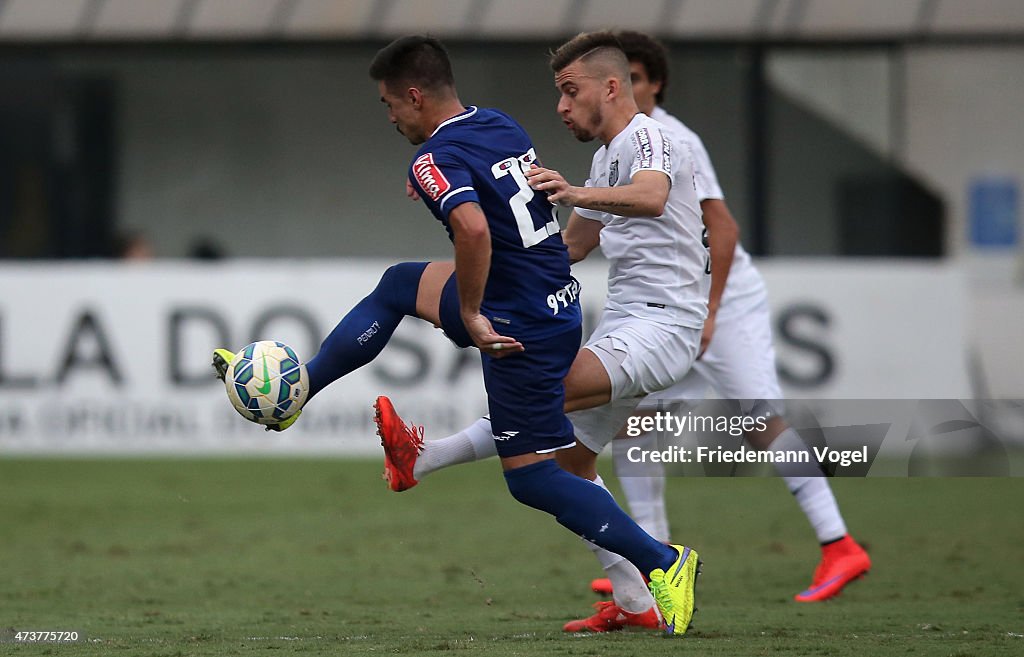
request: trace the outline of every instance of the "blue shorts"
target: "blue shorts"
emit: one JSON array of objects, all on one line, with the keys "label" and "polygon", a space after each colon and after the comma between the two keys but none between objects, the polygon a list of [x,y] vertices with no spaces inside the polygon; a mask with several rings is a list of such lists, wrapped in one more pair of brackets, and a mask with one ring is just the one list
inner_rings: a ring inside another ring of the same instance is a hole
[{"label": "blue shorts", "polygon": [[581,327],[577,325],[574,329],[537,341],[519,338],[526,351],[498,359],[485,354],[480,355],[493,433],[499,457],[507,457],[536,452],[548,452],[572,446],[575,442],[573,427],[564,412],[565,393],[564,380],[578,352],[582,335]]},{"label": "blue shorts", "polygon": [[[487,393],[490,418],[499,456],[507,457],[536,452],[549,452],[575,445],[573,426],[564,413],[565,388],[564,381],[580,347],[583,327],[577,323],[574,327],[554,336],[536,340],[515,336],[525,347],[524,352],[497,359],[481,353],[484,382]],[[473,343],[462,321],[454,273],[442,290],[439,312],[442,327],[447,337],[459,347],[472,347]]]}]

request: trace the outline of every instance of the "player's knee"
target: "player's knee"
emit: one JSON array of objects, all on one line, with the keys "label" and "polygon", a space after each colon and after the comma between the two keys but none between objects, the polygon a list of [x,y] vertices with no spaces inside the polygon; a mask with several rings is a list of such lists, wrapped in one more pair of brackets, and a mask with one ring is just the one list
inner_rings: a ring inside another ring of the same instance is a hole
[{"label": "player's knee", "polygon": [[553,471],[558,471],[558,466],[551,459],[505,471],[504,475],[508,489],[514,499],[527,506],[537,509],[550,512],[549,502],[552,491],[548,485],[548,481]]},{"label": "player's knee", "polygon": [[406,315],[416,315],[416,297],[420,279],[428,263],[424,262],[403,262],[388,267],[383,273],[374,293],[383,299],[390,305],[400,312]]},{"label": "player's knee", "polygon": [[596,477],[597,473],[596,468],[596,455],[578,442],[574,447],[560,450],[556,453],[556,459],[559,466],[565,471],[580,477],[593,481]]},{"label": "player's knee", "polygon": [[522,504],[535,508],[537,508],[538,494],[538,489],[528,480],[516,478],[510,478],[506,473],[506,481],[508,489],[513,498]]},{"label": "player's knee", "polygon": [[751,429],[745,432],[745,437],[748,441],[755,449],[766,450],[770,448],[773,442],[788,426],[783,418],[778,416],[757,416],[757,426],[762,427]]},{"label": "player's knee", "polygon": [[418,286],[420,278],[428,263],[424,262],[401,262],[390,266],[384,271],[378,284],[378,288],[385,288],[389,290],[412,287],[414,289]]}]

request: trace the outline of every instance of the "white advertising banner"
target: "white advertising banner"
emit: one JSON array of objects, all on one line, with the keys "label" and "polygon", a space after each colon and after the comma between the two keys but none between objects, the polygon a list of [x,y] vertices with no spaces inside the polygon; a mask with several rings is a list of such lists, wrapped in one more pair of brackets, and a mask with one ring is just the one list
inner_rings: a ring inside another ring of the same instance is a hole
[{"label": "white advertising banner", "polygon": [[[210,366],[211,349],[220,345],[236,349],[255,339],[277,339],[292,345],[302,358],[309,358],[344,313],[370,291],[391,261],[233,261],[225,263],[170,262],[137,265],[109,263],[3,265],[0,269],[0,454],[379,454],[370,414],[375,396],[387,393],[407,420],[426,425],[428,439],[459,430],[487,411],[476,350],[456,350],[440,331],[419,320],[405,319],[379,359],[339,380],[317,396],[294,427],[283,433],[266,432],[235,414]],[[761,266],[769,286],[779,364],[787,394],[807,398],[966,397],[969,393],[964,370],[963,293],[958,274],[944,266],[891,263],[772,262]],[[590,327],[599,312],[605,289],[603,265],[598,262],[576,267]]]},{"label": "white advertising banner", "polygon": [[780,259],[757,263],[767,284],[779,375],[786,396],[793,398],[867,399],[960,399],[972,396],[967,373],[967,297],[963,274],[950,264],[907,260],[835,259]]}]

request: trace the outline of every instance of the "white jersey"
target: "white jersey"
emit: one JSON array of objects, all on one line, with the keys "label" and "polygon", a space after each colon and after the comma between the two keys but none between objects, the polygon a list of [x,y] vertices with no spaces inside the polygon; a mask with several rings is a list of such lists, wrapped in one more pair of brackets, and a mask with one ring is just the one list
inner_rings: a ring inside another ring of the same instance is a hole
[{"label": "white jersey", "polygon": [[594,155],[587,187],[614,187],[629,184],[637,171],[661,171],[670,178],[670,190],[663,215],[656,217],[628,217],[580,208],[575,210],[581,217],[602,222],[599,245],[609,264],[607,308],[654,321],[700,329],[707,314],[707,300],[711,277],[706,272],[708,253],[702,242],[703,226],[695,181],[693,160],[687,149],[663,124],[639,112],[624,129]]},{"label": "white jersey", "polygon": [[[652,111],[651,117],[670,128],[685,143],[689,146],[694,161],[695,173],[694,179],[699,202],[710,199],[724,199],[724,195],[718,181],[712,162],[702,141],[698,135],[675,117],[659,106]],[[742,301],[754,301],[766,293],[763,278],[754,266],[748,254],[737,241],[732,264],[720,304],[718,317],[725,317],[737,312],[742,312]]]}]

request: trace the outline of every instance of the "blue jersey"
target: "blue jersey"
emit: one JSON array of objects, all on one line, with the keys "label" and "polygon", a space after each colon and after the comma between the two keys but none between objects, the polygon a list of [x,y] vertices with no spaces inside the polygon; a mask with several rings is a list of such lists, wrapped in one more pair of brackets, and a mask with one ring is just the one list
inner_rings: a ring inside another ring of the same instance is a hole
[{"label": "blue jersey", "polygon": [[410,167],[409,179],[436,218],[441,221],[452,239],[449,215],[454,208],[466,202],[478,202],[487,220],[491,237],[492,255],[481,311],[492,323],[496,332],[516,338],[542,338],[566,331],[579,324],[578,283],[571,277],[567,249],[562,241],[554,207],[543,192],[536,192],[529,187],[524,172],[538,159],[526,131],[507,115],[497,110],[469,107],[466,111],[443,122],[420,148]]}]

